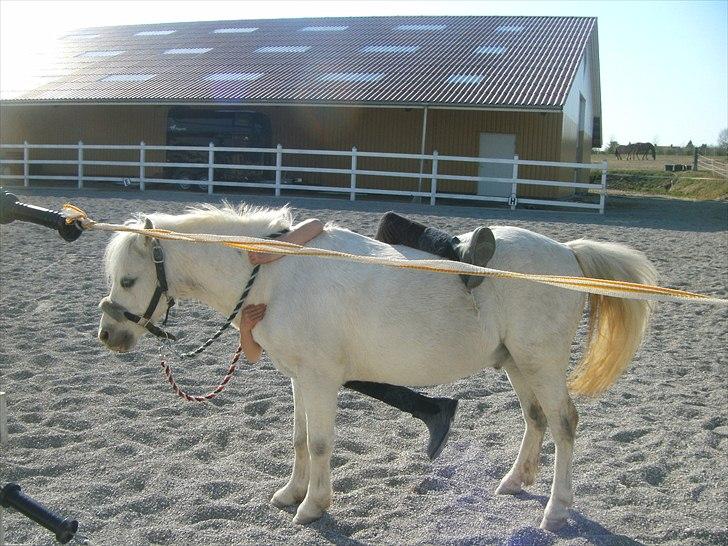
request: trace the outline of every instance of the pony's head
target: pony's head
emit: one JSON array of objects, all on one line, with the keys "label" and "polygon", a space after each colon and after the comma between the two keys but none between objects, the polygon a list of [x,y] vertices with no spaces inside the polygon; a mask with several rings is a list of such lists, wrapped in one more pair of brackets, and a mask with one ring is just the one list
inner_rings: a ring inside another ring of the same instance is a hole
[{"label": "pony's head", "polygon": [[[177,296],[203,301],[198,294],[190,294],[180,276],[189,277],[198,275],[194,285],[198,288],[211,277],[193,260],[181,258],[186,255],[176,251],[177,260],[170,272],[162,262],[160,267],[159,256],[163,254],[159,241],[134,233],[120,232],[112,238],[106,249],[105,268],[111,293],[100,301],[102,316],[97,337],[111,350],[125,352],[133,348],[141,335],[148,331],[161,337],[166,334],[155,325],[166,313],[173,301],[164,293],[167,275]],[[244,235],[254,237],[265,237],[291,226],[292,214],[289,208],[271,209],[243,205],[235,207],[226,203],[221,207],[202,205],[190,208],[183,215],[170,215],[155,213],[152,217],[156,226],[187,233],[203,233],[223,235]],[[155,227],[149,218],[141,216],[126,223],[130,226],[150,228]],[[238,251],[214,246],[216,254],[207,257],[209,264],[221,258],[219,252],[236,253],[235,258],[239,259]],[[165,243],[170,258],[174,261],[175,254],[171,252],[172,244]]]},{"label": "pony's head", "polygon": [[[128,316],[142,317],[148,309],[157,289],[158,281],[154,257],[153,240],[139,234],[123,232],[115,235],[107,247],[105,257],[105,270],[110,289],[109,295],[101,300],[99,306],[103,312],[97,336],[109,349],[119,352],[127,352],[133,348],[142,334],[147,330],[142,325],[132,320]],[[170,302],[162,296],[148,319],[155,322],[166,313]],[[126,223],[134,227],[153,228],[152,222],[147,218]]]}]

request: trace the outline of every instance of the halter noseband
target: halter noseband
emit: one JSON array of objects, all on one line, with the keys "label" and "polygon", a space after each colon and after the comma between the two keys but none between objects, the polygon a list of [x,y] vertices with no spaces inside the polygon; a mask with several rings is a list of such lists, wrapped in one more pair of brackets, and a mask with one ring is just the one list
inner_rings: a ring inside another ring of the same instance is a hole
[{"label": "halter noseband", "polygon": [[177,337],[163,330],[152,322],[151,318],[160,301],[162,295],[165,294],[167,307],[165,318],[162,324],[166,325],[170,309],[175,305],[175,301],[172,297],[168,295],[168,286],[164,266],[164,253],[160,242],[156,239],[152,238],[152,256],[155,267],[157,279],[157,285],[145,312],[140,316],[130,312],[120,305],[107,298],[102,302],[102,310],[106,311],[113,316],[117,317],[122,316],[128,320],[141,326],[157,337],[176,341]]}]

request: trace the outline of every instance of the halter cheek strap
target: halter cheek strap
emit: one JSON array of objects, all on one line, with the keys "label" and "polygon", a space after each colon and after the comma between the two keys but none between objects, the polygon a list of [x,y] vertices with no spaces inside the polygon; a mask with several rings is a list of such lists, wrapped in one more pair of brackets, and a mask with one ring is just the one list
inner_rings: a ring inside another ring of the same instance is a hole
[{"label": "halter cheek strap", "polygon": [[152,243],[152,255],[155,266],[157,279],[157,285],[145,312],[141,317],[122,308],[122,314],[126,319],[143,327],[152,334],[158,337],[175,341],[177,337],[161,329],[152,322],[151,318],[158,305],[162,295],[166,295],[166,300],[167,306],[165,318],[162,324],[166,325],[171,307],[175,305],[175,300],[168,295],[168,287],[164,265],[164,253],[161,245],[157,239],[151,239]]}]

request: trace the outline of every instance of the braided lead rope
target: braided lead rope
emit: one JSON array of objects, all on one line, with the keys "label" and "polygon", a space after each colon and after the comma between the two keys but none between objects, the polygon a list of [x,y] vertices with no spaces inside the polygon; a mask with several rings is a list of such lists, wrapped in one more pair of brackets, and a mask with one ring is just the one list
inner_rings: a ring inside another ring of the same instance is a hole
[{"label": "braided lead rope", "polygon": [[589,293],[613,297],[654,301],[689,302],[726,306],[728,300],[696,293],[650,285],[602,279],[553,275],[526,274],[476,266],[466,263],[443,260],[404,260],[357,255],[349,253],[303,246],[280,241],[274,241],[251,237],[180,233],[169,230],[136,228],[122,225],[98,223],[90,219],[81,211],[68,218],[67,221],[79,221],[84,229],[92,229],[106,231],[130,232],[154,238],[204,243],[214,243],[242,250],[278,254],[311,256],[329,259],[342,259],[360,263],[373,264],[405,269],[452,274],[464,274],[495,278],[524,280],[584,293]]},{"label": "braided lead rope", "polygon": [[164,360],[160,362],[165,375],[175,394],[187,401],[198,402],[205,402],[215,398],[218,394],[222,392],[229,382],[237,369],[237,363],[242,353],[242,345],[239,345],[233,356],[226,374],[220,384],[212,391],[204,395],[191,395],[182,390],[174,379],[170,365]]},{"label": "braided lead rope", "polygon": [[[254,266],[249,279],[239,299],[232,312],[228,317],[223,325],[219,328],[217,332],[196,349],[188,352],[179,354],[180,357],[185,358],[194,357],[202,352],[221,336],[223,332],[227,329],[235,318],[242,307],[252,287],[260,268],[260,263]],[[290,230],[284,229],[272,234],[271,237],[278,237]]]},{"label": "braided lead rope", "polygon": [[241,296],[232,312],[226,320],[225,324],[222,325],[215,334],[214,334],[201,345],[192,351],[180,354],[179,356],[183,358],[188,358],[196,356],[202,352],[221,336],[223,332],[227,329],[235,318],[242,307],[251,289],[259,271],[261,265],[256,265],[252,271],[249,279],[243,291]]}]

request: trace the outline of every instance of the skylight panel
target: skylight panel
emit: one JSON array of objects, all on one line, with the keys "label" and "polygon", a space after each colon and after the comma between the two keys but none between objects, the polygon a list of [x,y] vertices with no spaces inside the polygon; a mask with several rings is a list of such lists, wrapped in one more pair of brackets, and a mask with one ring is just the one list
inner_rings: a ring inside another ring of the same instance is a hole
[{"label": "skylight panel", "polygon": [[411,24],[409,25],[400,25],[394,28],[396,30],[409,31],[435,31],[444,30],[447,26],[443,24]]},{"label": "skylight panel", "polygon": [[420,48],[420,46],[367,46],[360,51],[363,53],[412,53],[418,51]]},{"label": "skylight panel", "polygon": [[106,50],[102,51],[88,51],[78,56],[80,57],[111,57],[119,55],[125,52],[122,50]]},{"label": "skylight panel", "polygon": [[166,54],[174,54],[179,55],[196,54],[200,54],[208,52],[212,50],[212,48],[178,48],[176,49],[169,49],[163,52]]},{"label": "skylight panel", "polygon": [[383,73],[327,73],[320,78],[320,81],[330,81],[353,82],[372,82],[377,81],[383,78],[385,74]]},{"label": "skylight panel", "polygon": [[64,37],[65,39],[82,40],[98,38],[101,34],[78,33],[80,34],[74,34],[68,35]]},{"label": "skylight panel", "polygon": [[448,83],[455,84],[477,84],[483,81],[484,76],[478,75],[458,74],[454,74],[448,77]]},{"label": "skylight panel", "polygon": [[112,74],[101,79],[100,81],[109,82],[140,82],[149,80],[155,77],[157,74]]},{"label": "skylight panel", "polygon": [[155,30],[151,31],[144,31],[138,32],[133,35],[137,36],[147,36],[168,35],[173,33],[177,31],[175,30]]},{"label": "skylight panel", "polygon": [[520,25],[504,25],[496,28],[496,32],[509,33],[514,32],[518,32],[522,31],[524,27]]},{"label": "skylight panel", "polygon": [[300,29],[300,31],[305,32],[318,32],[339,31],[343,31],[350,27],[347,26],[311,26]]},{"label": "skylight panel", "polygon": [[305,52],[310,49],[311,46],[269,46],[265,47],[262,47],[255,50],[256,52],[265,53],[286,53],[290,52],[294,53],[299,52]]},{"label": "skylight panel", "polygon": [[505,52],[506,48],[502,46],[483,46],[476,48],[475,53],[482,54],[501,54]]},{"label": "skylight panel", "polygon": [[233,28],[224,28],[216,29],[212,32],[216,33],[221,34],[246,33],[251,33],[257,31],[260,27],[237,27]]},{"label": "skylight panel", "polygon": [[264,73],[216,73],[208,75],[204,79],[207,81],[252,81],[256,80],[261,77]]}]

